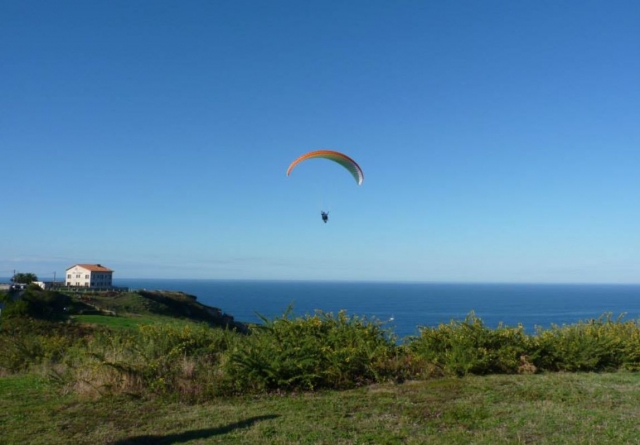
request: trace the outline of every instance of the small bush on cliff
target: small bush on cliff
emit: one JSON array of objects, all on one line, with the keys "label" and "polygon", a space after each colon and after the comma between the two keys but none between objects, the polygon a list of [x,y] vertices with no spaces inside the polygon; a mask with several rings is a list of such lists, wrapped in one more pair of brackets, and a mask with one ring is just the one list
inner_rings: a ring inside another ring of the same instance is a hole
[{"label": "small bush on cliff", "polygon": [[8,292],[4,299],[5,307],[2,312],[2,319],[15,318],[23,318],[27,317],[44,320],[63,320],[68,318],[67,308],[71,303],[71,299],[69,296],[59,292],[42,290],[39,286],[33,284],[28,286],[26,290]]}]

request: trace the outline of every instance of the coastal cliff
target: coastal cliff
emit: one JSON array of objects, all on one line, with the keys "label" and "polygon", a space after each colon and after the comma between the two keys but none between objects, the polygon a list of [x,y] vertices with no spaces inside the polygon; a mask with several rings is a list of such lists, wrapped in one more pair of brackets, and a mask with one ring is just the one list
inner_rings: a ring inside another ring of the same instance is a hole
[{"label": "coastal cliff", "polygon": [[197,297],[183,292],[176,291],[154,290],[141,289],[129,292],[97,292],[74,295],[74,302],[70,309],[72,314],[88,315],[93,314],[117,316],[159,315],[161,316],[207,323],[212,326],[236,330],[241,333],[248,333],[248,327],[243,323],[235,320],[233,316],[224,312],[219,308],[205,305],[197,301]]}]

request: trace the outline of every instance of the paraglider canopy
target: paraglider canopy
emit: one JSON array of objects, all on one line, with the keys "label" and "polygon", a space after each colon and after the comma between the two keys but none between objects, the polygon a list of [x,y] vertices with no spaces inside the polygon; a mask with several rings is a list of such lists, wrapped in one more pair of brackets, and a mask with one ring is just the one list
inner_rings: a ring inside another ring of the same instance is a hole
[{"label": "paraglider canopy", "polygon": [[287,170],[287,176],[289,176],[291,172],[297,164],[308,159],[319,158],[331,160],[339,164],[349,171],[356,181],[358,185],[362,184],[364,177],[362,170],[356,162],[345,154],[336,151],[328,150],[316,150],[302,155],[291,163]]}]

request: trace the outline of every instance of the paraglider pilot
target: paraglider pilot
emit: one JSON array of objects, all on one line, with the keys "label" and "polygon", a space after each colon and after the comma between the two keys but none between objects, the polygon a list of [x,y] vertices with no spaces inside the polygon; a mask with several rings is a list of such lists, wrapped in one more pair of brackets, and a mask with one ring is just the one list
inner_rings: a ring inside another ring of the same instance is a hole
[{"label": "paraglider pilot", "polygon": [[321,216],[324,223],[327,223],[328,221],[328,212],[321,211]]}]

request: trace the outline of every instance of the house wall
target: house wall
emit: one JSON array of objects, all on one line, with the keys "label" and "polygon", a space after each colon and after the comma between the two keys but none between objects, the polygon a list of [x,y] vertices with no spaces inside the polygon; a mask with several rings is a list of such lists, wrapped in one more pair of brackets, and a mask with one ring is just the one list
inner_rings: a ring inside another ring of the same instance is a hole
[{"label": "house wall", "polygon": [[65,281],[65,285],[70,286],[85,287],[89,287],[90,281],[90,271],[82,267],[78,266],[74,266],[66,270]]},{"label": "house wall", "polygon": [[112,278],[113,272],[96,271],[92,271],[77,265],[66,270],[65,281],[66,286],[101,288],[108,288],[112,286]]}]

